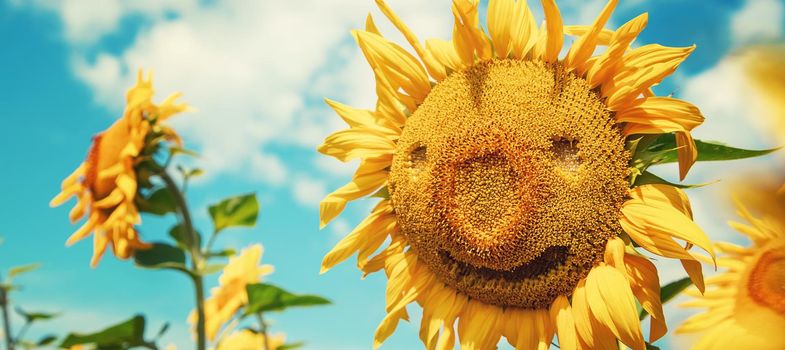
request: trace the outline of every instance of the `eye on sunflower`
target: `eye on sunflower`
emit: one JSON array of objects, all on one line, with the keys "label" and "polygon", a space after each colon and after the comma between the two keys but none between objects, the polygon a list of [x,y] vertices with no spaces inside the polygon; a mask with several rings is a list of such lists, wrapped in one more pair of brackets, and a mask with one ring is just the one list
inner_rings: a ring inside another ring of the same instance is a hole
[{"label": "eye on sunflower", "polygon": [[[322,228],[338,215],[349,201],[373,194],[382,198],[371,214],[329,252],[321,263],[323,272],[357,252],[359,268],[366,274],[384,270],[388,278],[386,316],[377,329],[373,347],[378,347],[407,316],[406,305],[416,302],[424,308],[419,337],[428,349],[452,349],[457,338],[463,349],[492,349],[503,337],[518,349],[548,348],[555,334],[562,349],[617,349],[617,340],[636,350],[645,347],[635,300],[652,316],[648,340],[652,342],[666,334],[655,265],[635,250],[637,246],[659,256],[680,259],[695,284],[704,288],[700,264],[689,248],[696,245],[713,256],[711,241],[693,221],[688,198],[679,188],[645,171],[647,166],[662,160],[663,152],[653,156],[649,150],[667,148],[668,156],[678,163],[682,180],[698,157],[696,143],[689,133],[705,120],[696,106],[676,98],[655,96],[651,88],[670,74],[688,57],[695,47],[672,48],[654,44],[631,48],[632,43],[649,21],[644,13],[612,31],[604,28],[618,1],[609,1],[591,26],[564,26],[555,1],[543,0],[545,23],[539,29],[525,1],[494,0],[488,5],[487,34],[480,25],[477,1],[455,0],[451,9],[455,19],[452,41],[427,40],[424,45],[382,0],[375,1],[412,47],[417,57],[382,36],[369,15],[365,28],[352,33],[374,73],[378,100],[375,110],[360,110],[330,100],[326,101],[351,128],[329,135],[318,151],[343,161],[359,159],[361,163],[351,182],[328,195],[320,206]],[[566,34],[578,37],[564,58],[559,58]],[[592,56],[599,46],[607,47],[600,55]]]},{"label": "eye on sunflower", "polygon": [[138,165],[151,157],[159,143],[166,141],[180,144],[180,138],[174,131],[162,123],[175,114],[187,109],[187,105],[175,103],[180,94],[172,94],[160,104],[153,103],[152,73],[145,79],[142,71],[139,71],[136,84],[126,94],[127,105],[122,117],[106,130],[94,136],[86,160],[62,182],[60,193],[50,202],[50,206],[59,206],[72,197],[77,197],[77,203],[70,212],[69,219],[74,223],[87,215],[87,221],[69,237],[66,244],[71,245],[93,233],[94,249],[91,265],[96,266],[103,255],[107,246],[111,246],[114,255],[121,259],[129,259],[135,250],[150,248],[149,244],[142,241],[135,227],[141,220],[136,201],[139,178]]},{"label": "eye on sunflower", "polygon": [[681,305],[685,307],[707,309],[688,319],[677,329],[677,333],[699,333],[700,337],[693,349],[714,350],[743,348],[758,349],[785,349],[785,336],[781,333],[785,326],[785,220],[785,196],[776,193],[781,184],[758,178],[753,181],[748,177],[743,188],[737,190],[738,199],[737,203],[738,213],[747,223],[731,222],[731,226],[749,239],[750,243],[747,247],[725,242],[717,242],[716,247],[720,255],[716,263],[726,271],[706,279],[707,288],[704,294],[694,290],[686,291],[695,298]]}]

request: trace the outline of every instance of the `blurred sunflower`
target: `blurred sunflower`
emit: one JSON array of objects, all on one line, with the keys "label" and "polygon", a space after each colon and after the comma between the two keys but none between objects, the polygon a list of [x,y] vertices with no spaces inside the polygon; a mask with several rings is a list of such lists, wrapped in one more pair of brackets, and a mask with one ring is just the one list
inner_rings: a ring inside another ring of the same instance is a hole
[{"label": "blurred sunflower", "polygon": [[764,44],[747,47],[739,53],[748,78],[756,92],[764,98],[768,113],[763,113],[764,122],[771,127],[766,129],[773,131],[780,141],[785,141],[785,43],[777,44]]},{"label": "blurred sunflower", "polygon": [[[246,291],[246,285],[260,282],[262,276],[272,273],[274,268],[270,265],[259,265],[263,252],[263,247],[258,243],[245,249],[237,256],[230,258],[229,262],[224,268],[222,274],[219,278],[219,286],[212,289],[210,297],[205,300],[205,327],[207,338],[213,340],[222,326],[232,318],[239,309],[248,303],[248,297]],[[192,312],[189,318],[189,323],[196,324],[196,313]]]},{"label": "blurred sunflower", "polygon": [[[618,1],[610,1],[591,26],[564,26],[554,0],[542,0],[546,23],[539,29],[525,1],[492,0],[487,9],[488,34],[481,28],[477,1],[455,0],[452,7],[455,22],[452,41],[428,40],[423,47],[413,33],[382,0],[375,2],[411,45],[418,58],[382,37],[369,15],[365,29],[352,32],[375,75],[378,101],[375,110],[360,110],[332,101],[326,101],[351,128],[330,135],[318,151],[343,161],[361,159],[353,181],[325,197],[320,208],[322,228],[340,213],[348,202],[371,194],[382,199],[369,215],[322,260],[323,272],[357,252],[359,268],[367,274],[383,269],[388,276],[386,316],[375,333],[376,348],[393,332],[400,319],[407,319],[406,305],[417,301],[424,309],[419,336],[428,349],[452,349],[457,334],[463,349],[493,349],[503,335],[517,349],[549,348],[555,332],[562,348],[617,349],[617,338],[633,349],[645,348],[635,298],[653,317],[648,340],[655,341],[667,332],[660,302],[656,267],[646,258],[638,254],[632,242],[656,255],[680,259],[696,284],[703,285],[699,261],[687,250],[694,244],[713,254],[711,243],[692,219],[688,199],[678,188],[665,184],[636,185],[631,165],[640,160],[633,148],[643,135],[673,134],[682,179],[698,156],[690,131],[704,121],[697,107],[675,98],[654,96],[651,87],[673,72],[695,47],[674,48],[651,44],[632,49],[631,44],[648,22],[644,13],[614,31],[603,29]],[[565,34],[578,36],[565,57],[559,60]],[[592,56],[599,46],[607,47],[600,55]],[[390,244],[370,258],[389,239]]]},{"label": "blurred sunflower", "polygon": [[62,183],[60,193],[50,202],[50,206],[59,206],[72,197],[77,196],[77,203],[68,216],[73,223],[87,215],[87,221],[66,240],[68,246],[94,233],[94,250],[91,265],[96,266],[109,244],[116,257],[123,259],[129,258],[135,250],[148,248],[149,244],[142,242],[135,227],[140,221],[140,215],[135,202],[138,184],[137,165],[147,157],[145,150],[155,149],[162,141],[181,142],[175,131],[160,123],[188,108],[185,104],[175,104],[179,94],[173,94],[160,104],[153,103],[152,98],[154,93],[151,73],[145,81],[141,70],[137,77],[137,84],[126,93],[127,106],[122,117],[106,130],[95,136],[85,161],[69,176]]},{"label": "blurred sunflower", "polygon": [[[727,270],[706,280],[707,289],[704,294],[687,290],[695,299],[682,305],[686,307],[707,308],[706,312],[694,316],[687,320],[678,328],[677,332],[701,332],[701,337],[694,349],[720,350],[725,349],[785,349],[785,336],[782,332],[785,327],[785,220],[785,197],[774,194],[781,182],[764,186],[750,186],[750,181],[745,181],[745,188],[740,195],[737,206],[739,215],[748,223],[731,222],[730,225],[751,240],[751,245],[744,247],[730,243],[718,242],[716,246],[721,255],[716,262]],[[754,216],[751,208],[763,216]]]},{"label": "blurred sunflower", "polygon": [[257,350],[261,349],[270,350],[275,350],[284,345],[285,341],[285,336],[281,334],[271,335],[266,337],[261,333],[257,333],[248,329],[235,332],[230,335],[218,345],[217,350]]}]

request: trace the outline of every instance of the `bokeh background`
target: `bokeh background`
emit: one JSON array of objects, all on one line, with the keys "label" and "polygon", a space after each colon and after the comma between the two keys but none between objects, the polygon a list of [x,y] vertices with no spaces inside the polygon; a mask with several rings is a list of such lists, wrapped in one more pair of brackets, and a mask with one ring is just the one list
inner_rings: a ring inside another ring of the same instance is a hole
[{"label": "bokeh background", "polygon": [[[193,304],[190,282],[174,272],[146,271],[108,255],[95,270],[88,266],[92,246],[88,239],[66,250],[63,242],[77,227],[67,222],[68,205],[53,210],[47,206],[61,182],[84,158],[92,136],[112,123],[123,111],[125,90],[132,85],[137,69],[153,69],[159,100],[177,90],[197,111],[178,116],[173,122],[189,146],[202,154],[195,163],[208,173],[189,188],[190,201],[203,232],[211,228],[206,205],[233,194],[257,192],[262,206],[258,227],[223,233],[217,245],[243,246],[262,241],[266,250],[262,260],[277,267],[268,280],[297,292],[321,293],[334,301],[331,307],[292,310],[272,317],[274,330],[286,332],[290,341],[307,341],[306,349],[370,349],[374,330],[384,315],[384,275],[375,274],[362,281],[351,260],[320,277],[321,256],[366,215],[374,200],[362,200],[350,205],[345,214],[323,230],[318,230],[318,203],[325,194],[349,180],[356,164],[343,164],[315,153],[315,147],[332,131],[342,128],[341,121],[322,103],[323,96],[366,109],[375,105],[372,75],[348,31],[363,26],[366,13],[371,12],[384,35],[405,43],[369,0],[228,1],[44,0],[0,0],[0,237],[0,269],[29,262],[43,262],[43,268],[18,280],[26,288],[15,295],[15,302],[30,310],[57,311],[64,313],[54,321],[38,324],[32,333],[96,330],[140,312],[148,315],[150,335],[165,321],[173,324],[163,341],[187,350],[193,345],[185,320]],[[767,148],[780,145],[760,118],[767,108],[748,83],[735,51],[748,45],[781,39],[785,31],[785,0],[623,0],[609,23],[612,29],[643,12],[649,12],[651,20],[636,45],[652,43],[674,46],[697,44],[697,50],[676,73],[655,89],[659,95],[673,94],[699,106],[708,120],[693,133],[698,138],[723,141],[744,148]],[[725,223],[735,217],[725,183],[752,168],[770,172],[781,159],[774,155],[756,159],[719,164],[699,163],[685,181],[695,184],[725,178],[718,184],[689,191],[697,219],[713,239],[739,241]],[[449,38],[452,26],[449,1],[388,0],[391,6],[421,38]],[[559,0],[566,24],[590,24],[603,6],[603,0]],[[402,323],[384,349],[418,349],[418,314],[413,307],[414,323]],[[141,231],[148,240],[164,239],[173,218],[146,217]],[[661,280],[666,283],[684,275],[678,263],[661,262]],[[684,349],[692,339],[672,334],[656,344],[665,349]],[[689,313],[676,307],[678,301],[665,307],[672,328]],[[660,167],[653,170],[669,180],[677,177],[675,167]],[[537,16],[542,19],[539,2],[529,1]]]}]

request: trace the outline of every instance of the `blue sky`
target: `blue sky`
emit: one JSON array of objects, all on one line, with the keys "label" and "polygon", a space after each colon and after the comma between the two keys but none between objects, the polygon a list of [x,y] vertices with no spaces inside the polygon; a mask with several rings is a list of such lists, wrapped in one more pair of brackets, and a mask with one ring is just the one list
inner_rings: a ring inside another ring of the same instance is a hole
[{"label": "blue sky", "polygon": [[[313,151],[326,135],[342,126],[321,100],[324,96],[365,108],[373,104],[372,77],[350,37],[349,29],[361,27],[367,13],[372,12],[383,33],[403,42],[370,2],[353,0],[282,2],[223,1],[93,1],[0,0],[0,113],[2,117],[0,192],[0,268],[41,261],[42,269],[19,280],[26,288],[14,296],[25,309],[64,312],[58,320],[39,325],[36,331],[90,331],[140,312],[148,315],[152,331],[165,321],[174,324],[165,340],[189,349],[189,334],[184,321],[193,304],[188,280],[174,273],[141,270],[107,255],[96,270],[88,266],[92,246],[88,240],[66,249],[63,242],[76,227],[66,220],[69,205],[54,209],[47,207],[59,184],[84,158],[92,135],[107,127],[121,112],[125,94],[138,68],[154,69],[159,99],[177,90],[199,111],[178,116],[174,123],[189,146],[203,153],[197,162],[210,174],[193,185],[189,199],[203,232],[210,228],[205,206],[231,194],[257,192],[262,206],[258,227],[225,232],[218,245],[241,247],[257,241],[265,245],[264,261],[277,267],[268,280],[294,291],[324,294],[335,302],[331,307],[293,311],[273,316],[275,330],[286,332],[290,340],[308,342],[308,349],[369,349],[375,328],[384,315],[384,278],[380,273],[363,280],[351,261],[319,277],[320,258],[363,217],[373,203],[370,199],[350,205],[343,217],[320,232],[318,228],[318,202],[322,196],[349,179],[355,164],[342,165]],[[783,37],[785,2],[776,0],[652,1],[623,1],[611,20],[613,28],[643,12],[650,12],[650,24],[637,43],[659,43],[672,46],[698,44],[697,50],[675,75],[656,89],[659,94],[671,93],[695,103],[706,113],[707,123],[696,131],[696,136],[753,148],[774,146],[776,142],[752,116],[760,112],[729,52],[748,44]],[[452,27],[448,1],[388,1],[423,39],[434,37],[447,38]],[[697,219],[714,239],[735,239],[724,223],[734,215],[720,199],[727,199],[720,185],[692,192]],[[700,164],[687,181],[701,182],[725,177],[737,169],[771,167],[774,157],[726,165]],[[588,24],[603,5],[602,1],[560,0],[566,24]],[[397,333],[384,345],[386,349],[419,349],[416,322],[400,325]],[[146,218],[141,230],[148,240],[164,239],[173,218]],[[682,276],[674,266],[665,264],[660,278],[667,281]],[[660,343],[666,348],[680,348],[689,340],[671,336]],[[669,306],[672,316],[682,319],[687,313]],[[673,177],[675,170],[664,167],[661,175]],[[536,14],[541,15],[538,4],[531,2]]]}]

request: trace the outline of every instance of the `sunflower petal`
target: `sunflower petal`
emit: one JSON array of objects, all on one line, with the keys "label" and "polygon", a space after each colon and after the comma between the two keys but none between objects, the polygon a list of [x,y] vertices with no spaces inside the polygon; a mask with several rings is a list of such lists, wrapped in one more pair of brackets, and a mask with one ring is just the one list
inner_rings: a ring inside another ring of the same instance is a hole
[{"label": "sunflower petal", "polygon": [[376,236],[381,236],[383,240],[396,224],[395,218],[392,214],[392,208],[388,201],[381,201],[372,211],[370,215],[363,220],[356,228],[339,242],[323,259],[320,273],[324,273],[334,266],[340,263],[359,250],[362,244],[367,240],[371,239]]},{"label": "sunflower petal", "polygon": [[657,270],[653,263],[644,257],[627,254],[624,259],[628,279],[633,293],[640,303],[643,309],[649,313],[651,322],[649,337],[649,343],[653,342],[664,336],[667,331],[667,327],[664,316],[660,299],[660,285]]},{"label": "sunflower petal", "polygon": [[600,55],[597,60],[587,71],[587,80],[593,88],[608,79],[609,74],[613,73],[621,58],[630,45],[646,26],[648,21],[648,14],[644,13],[626,23],[614,32],[608,31],[603,31],[598,37],[598,44],[602,44],[603,34],[607,35],[607,50]]},{"label": "sunflower petal", "polygon": [[559,53],[562,50],[564,39],[562,18],[555,0],[541,0],[542,5],[545,13],[547,37],[547,42],[543,58],[544,62],[557,62]]},{"label": "sunflower petal", "polygon": [[559,344],[560,349],[567,350],[577,350],[577,335],[571,307],[566,297],[562,296],[558,296],[551,306],[550,309],[550,317],[556,325],[556,332],[558,336]]},{"label": "sunflower petal", "polygon": [[503,59],[507,58],[512,49],[512,42],[511,37],[512,29],[515,13],[513,0],[490,0],[488,7],[487,20],[488,30],[491,37],[497,58]]},{"label": "sunflower petal", "polygon": [[405,50],[394,43],[376,34],[364,31],[356,30],[353,33],[359,46],[362,50],[368,61],[373,66],[379,68],[386,78],[396,86],[400,87],[407,93],[418,101],[422,102],[430,90],[431,86],[427,74],[419,61]]},{"label": "sunflower petal", "polygon": [[650,97],[637,100],[622,110],[617,111],[616,116],[616,121],[620,123],[627,123],[625,130],[625,135],[638,134],[658,134],[689,131],[702,124],[705,119],[697,107],[687,102],[669,97]]},{"label": "sunflower petal", "polygon": [[616,269],[606,265],[602,265],[594,268],[590,271],[586,279],[586,296],[593,316],[601,323],[610,329],[613,334],[625,344],[635,350],[642,350],[646,348],[643,338],[633,295],[626,278]]},{"label": "sunflower petal", "polygon": [[564,61],[565,66],[575,69],[584,65],[594,52],[597,46],[599,36],[614,10],[619,0],[609,0],[601,13],[595,20],[589,31],[580,36],[576,42],[571,47]]},{"label": "sunflower petal", "polygon": [[537,24],[531,11],[526,1],[517,0],[514,5],[514,11],[512,27],[512,36],[511,40],[513,58],[522,58],[526,57],[537,42],[539,35]]},{"label": "sunflower petal", "polygon": [[376,130],[365,128],[354,128],[336,132],[327,137],[322,145],[319,146],[318,151],[326,155],[332,156],[344,162],[354,159],[369,158],[390,155],[395,152],[395,143],[386,135]]},{"label": "sunflower petal", "polygon": [[348,202],[362,197],[371,194],[384,184],[388,178],[388,173],[385,169],[390,166],[392,159],[391,154],[374,158],[368,158],[362,161],[355,174],[351,182],[329,194],[320,202],[320,228],[324,228],[328,223],[342,212]]}]

